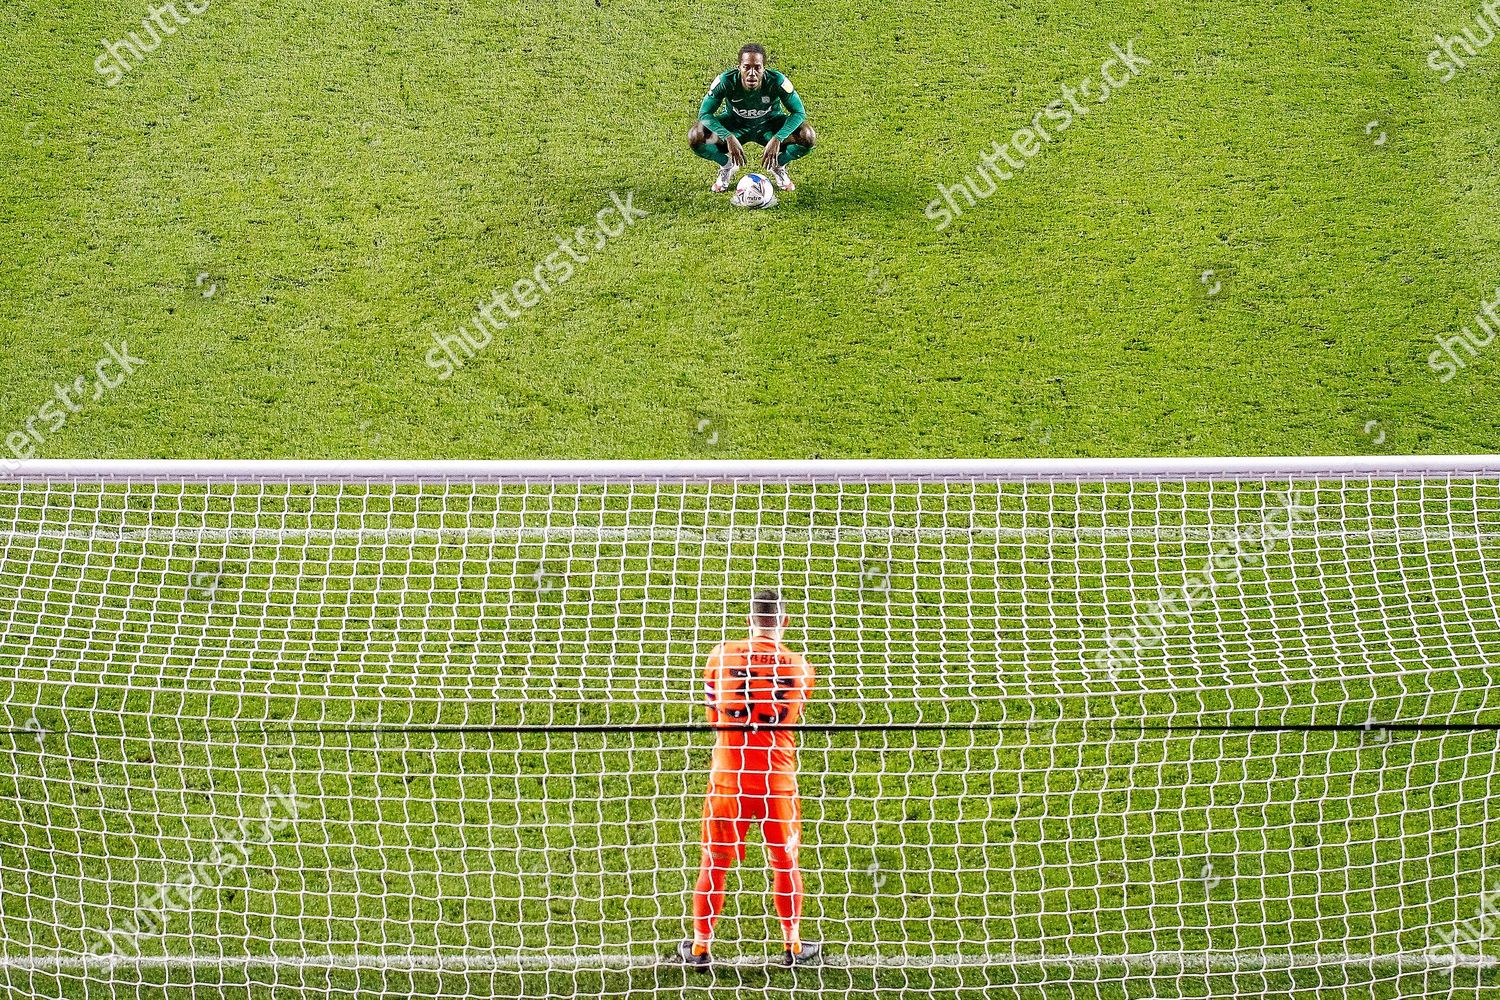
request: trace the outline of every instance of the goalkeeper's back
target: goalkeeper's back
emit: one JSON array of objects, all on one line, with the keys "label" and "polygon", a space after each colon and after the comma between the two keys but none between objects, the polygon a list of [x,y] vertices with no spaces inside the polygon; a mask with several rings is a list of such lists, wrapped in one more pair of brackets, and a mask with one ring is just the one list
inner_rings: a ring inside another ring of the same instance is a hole
[{"label": "goalkeeper's back", "polygon": [[710,784],[722,789],[751,792],[795,791],[797,767],[796,733],[787,727],[797,724],[814,683],[814,671],[802,655],[786,647],[779,639],[765,634],[721,643],[710,655],[705,676],[707,718],[711,725],[721,726],[714,751]]}]

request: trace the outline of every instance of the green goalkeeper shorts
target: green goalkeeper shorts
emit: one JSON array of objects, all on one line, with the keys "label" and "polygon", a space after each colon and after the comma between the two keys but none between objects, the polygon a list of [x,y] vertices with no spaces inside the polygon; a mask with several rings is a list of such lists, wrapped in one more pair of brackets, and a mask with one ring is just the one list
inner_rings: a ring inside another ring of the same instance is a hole
[{"label": "green goalkeeper shorts", "polygon": [[778,133],[788,120],[786,115],[773,115],[752,123],[727,113],[716,117],[715,120],[743,144],[752,143],[764,146]]}]

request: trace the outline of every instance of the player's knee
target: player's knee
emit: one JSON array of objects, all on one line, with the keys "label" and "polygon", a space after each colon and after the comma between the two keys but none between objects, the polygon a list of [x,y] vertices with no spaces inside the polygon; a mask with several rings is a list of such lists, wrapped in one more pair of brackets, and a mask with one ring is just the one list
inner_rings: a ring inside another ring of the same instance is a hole
[{"label": "player's knee", "polygon": [[794,143],[809,148],[816,146],[816,134],[812,127],[804,123],[792,134],[791,141]]},{"label": "player's knee", "polygon": [[688,140],[691,147],[696,148],[700,147],[708,143],[711,135],[710,131],[700,123],[694,125],[690,130],[688,136]]}]

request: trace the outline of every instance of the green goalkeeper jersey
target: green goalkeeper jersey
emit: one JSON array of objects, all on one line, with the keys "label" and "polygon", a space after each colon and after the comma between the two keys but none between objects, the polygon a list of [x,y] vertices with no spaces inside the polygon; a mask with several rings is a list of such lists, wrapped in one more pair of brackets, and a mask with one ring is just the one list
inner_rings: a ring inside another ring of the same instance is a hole
[{"label": "green goalkeeper jersey", "polygon": [[[718,76],[702,103],[699,115],[700,122],[723,139],[736,132],[757,130],[770,121],[783,119],[774,134],[777,139],[784,141],[806,121],[805,109],[790,80],[783,73],[767,68],[760,90],[745,89],[739,69],[731,69]],[[724,104],[728,108],[723,116],[716,114]]]}]

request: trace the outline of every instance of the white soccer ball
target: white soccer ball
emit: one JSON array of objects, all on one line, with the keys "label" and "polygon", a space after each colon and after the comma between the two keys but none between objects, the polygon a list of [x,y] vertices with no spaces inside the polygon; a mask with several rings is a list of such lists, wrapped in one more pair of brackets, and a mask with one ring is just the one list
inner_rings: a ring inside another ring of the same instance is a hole
[{"label": "white soccer ball", "polygon": [[730,202],[737,207],[753,209],[762,209],[774,207],[777,203],[776,192],[770,180],[762,175],[754,173],[745,176],[738,182],[735,193]]}]

